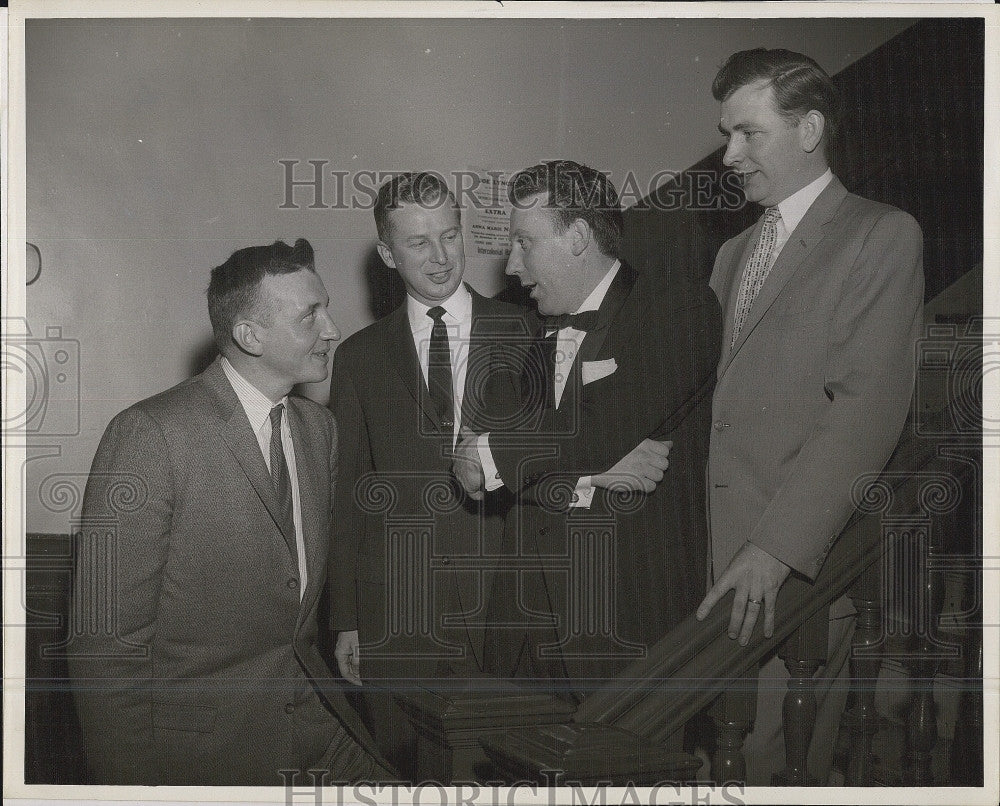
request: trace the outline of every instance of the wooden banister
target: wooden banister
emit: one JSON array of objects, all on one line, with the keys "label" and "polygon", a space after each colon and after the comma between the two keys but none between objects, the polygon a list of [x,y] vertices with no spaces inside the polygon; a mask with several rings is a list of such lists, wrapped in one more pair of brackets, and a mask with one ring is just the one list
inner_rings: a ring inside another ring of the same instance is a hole
[{"label": "wooden banister", "polygon": [[[500,769],[538,776],[545,765],[550,770],[558,757],[571,762],[574,736],[592,743],[602,727],[640,738],[648,748],[662,745],[766,655],[778,648],[806,621],[846,592],[863,571],[878,561],[886,549],[877,498],[882,494],[917,503],[921,484],[936,473],[951,474],[955,466],[945,457],[938,457],[938,441],[919,437],[908,421],[903,438],[866,501],[871,507],[857,511],[830,551],[819,575],[813,583],[793,574],[780,589],[776,607],[774,635],[765,639],[761,620],[744,648],[728,637],[728,624],[733,595],[731,591],[701,623],[693,614],[615,678],[586,698],[579,706],[572,720],[578,727],[571,732],[542,728],[526,728],[482,738],[483,747]],[[948,408],[938,414],[943,423],[953,415]],[[577,771],[563,767],[570,781]]]}]

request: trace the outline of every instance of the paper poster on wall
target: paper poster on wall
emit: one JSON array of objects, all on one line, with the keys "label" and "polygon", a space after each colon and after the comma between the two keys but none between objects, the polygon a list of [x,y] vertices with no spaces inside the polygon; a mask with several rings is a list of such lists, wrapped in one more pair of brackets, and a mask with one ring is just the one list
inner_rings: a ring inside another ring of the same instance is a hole
[{"label": "paper poster on wall", "polygon": [[510,173],[494,169],[490,170],[477,166],[470,166],[464,195],[463,204],[469,223],[467,232],[471,243],[470,255],[474,255],[481,264],[505,263],[509,253],[509,206],[507,200],[507,186]]}]

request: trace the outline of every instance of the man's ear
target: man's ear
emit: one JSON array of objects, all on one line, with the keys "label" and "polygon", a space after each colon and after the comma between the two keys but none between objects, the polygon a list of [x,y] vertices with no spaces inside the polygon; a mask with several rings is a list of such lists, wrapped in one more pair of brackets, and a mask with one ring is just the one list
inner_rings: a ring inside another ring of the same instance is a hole
[{"label": "man's ear", "polygon": [[822,140],[825,129],[825,118],[823,114],[816,110],[810,110],[799,121],[799,132],[800,144],[804,151],[811,153],[819,146]]},{"label": "man's ear", "polygon": [[585,220],[578,218],[573,221],[569,227],[569,234],[571,238],[571,249],[574,256],[579,257],[586,250],[590,243],[592,238],[592,232],[590,226]]},{"label": "man's ear", "polygon": [[248,320],[241,320],[233,326],[232,333],[232,337],[235,344],[245,353],[255,356],[260,356],[263,352],[263,345],[260,339],[257,331],[258,323]]},{"label": "man's ear", "polygon": [[387,244],[380,240],[378,240],[376,247],[378,252],[382,260],[387,267],[395,269],[396,265],[390,248]]}]

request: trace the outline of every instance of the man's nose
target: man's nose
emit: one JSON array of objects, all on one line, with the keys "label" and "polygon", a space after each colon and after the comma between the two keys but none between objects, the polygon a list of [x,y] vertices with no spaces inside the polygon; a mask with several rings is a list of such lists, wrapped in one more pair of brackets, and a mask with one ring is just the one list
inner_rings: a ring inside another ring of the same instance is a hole
[{"label": "man's nose", "polygon": [[733,167],[738,164],[742,157],[742,150],[737,141],[737,137],[732,137],[727,144],[724,155],[723,160],[724,165],[728,167]]},{"label": "man's nose", "polygon": [[441,265],[447,264],[448,259],[447,252],[442,241],[438,240],[431,242],[431,253],[430,258],[431,262]]},{"label": "man's nose", "polygon": [[523,264],[516,248],[510,252],[505,269],[505,274],[515,276],[519,274],[524,269]]},{"label": "man's nose", "polygon": [[341,339],[341,333],[329,313],[329,311],[324,309],[322,312],[323,321],[322,326],[321,338],[325,340],[335,341]]}]

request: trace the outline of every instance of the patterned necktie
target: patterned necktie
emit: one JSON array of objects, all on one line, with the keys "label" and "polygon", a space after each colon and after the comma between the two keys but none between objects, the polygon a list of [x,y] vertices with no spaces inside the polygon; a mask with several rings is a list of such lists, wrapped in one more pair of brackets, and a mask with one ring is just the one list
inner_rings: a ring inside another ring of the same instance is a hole
[{"label": "patterned necktie", "polygon": [[766,209],[763,219],[763,225],[757,242],[745,268],[738,293],[731,347],[735,346],[741,331],[747,319],[753,303],[767,276],[774,259],[774,253],[777,240],[777,223],[781,217],[779,209],[775,206]]},{"label": "patterned necktie", "polygon": [[271,475],[275,490],[282,526],[290,537],[295,535],[290,477],[281,439],[281,421],[284,408],[283,404],[278,404],[271,409],[270,414],[271,430],[270,449],[269,454]]},{"label": "patterned necktie", "polygon": [[447,328],[443,321],[445,310],[442,306],[434,306],[427,311],[427,315],[434,320],[429,347],[427,381],[428,379],[428,389],[444,428],[452,429],[454,425],[453,385],[450,349]]}]

